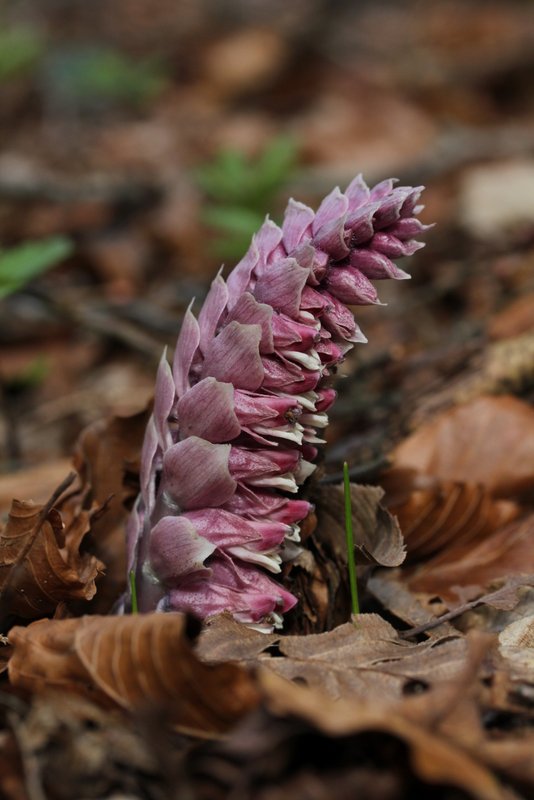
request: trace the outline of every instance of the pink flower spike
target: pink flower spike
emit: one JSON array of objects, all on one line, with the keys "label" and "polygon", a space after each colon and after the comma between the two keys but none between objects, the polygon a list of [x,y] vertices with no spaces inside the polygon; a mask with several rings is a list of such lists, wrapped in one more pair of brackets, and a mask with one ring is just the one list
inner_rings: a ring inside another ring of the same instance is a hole
[{"label": "pink flower spike", "polygon": [[297,600],[266,576],[265,570],[279,573],[282,561],[292,561],[300,551],[300,524],[312,506],[297,496],[301,486],[314,471],[335,392],[329,385],[336,366],[356,342],[366,341],[347,305],[380,304],[372,280],[409,277],[393,260],[410,256],[422,245],[415,239],[429,228],[418,221],[420,187],[396,187],[390,178],[369,189],[360,175],[342,193],[337,187],[322,201],[317,212],[293,200],[289,202],[281,229],[268,218],[254,236],[247,254],[225,280],[217,274],[196,320],[189,307],[184,316],[171,371],[164,357],[158,369],[154,410],[148,425],[141,457],[140,489],[127,530],[128,565],[136,573],[139,609],[190,611],[203,618],[222,611],[263,631],[282,624],[282,616]]}]

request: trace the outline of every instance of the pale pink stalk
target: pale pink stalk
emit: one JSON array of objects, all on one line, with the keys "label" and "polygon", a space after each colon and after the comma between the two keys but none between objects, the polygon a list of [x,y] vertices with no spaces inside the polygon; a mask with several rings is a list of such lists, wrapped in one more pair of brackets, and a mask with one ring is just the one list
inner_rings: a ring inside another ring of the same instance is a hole
[{"label": "pale pink stalk", "polygon": [[157,375],[154,409],[143,444],[140,494],[130,520],[128,532],[129,569],[135,571],[140,609],[185,610],[203,618],[227,610],[238,620],[266,630],[281,625],[282,617],[298,600],[268,575],[299,553],[299,523],[309,514],[310,503],[297,497],[301,486],[311,474],[335,392],[328,384],[334,370],[355,343],[366,341],[347,305],[380,304],[372,280],[409,278],[391,259],[409,256],[423,245],[412,238],[428,229],[417,218],[421,188],[395,187],[389,179],[370,190],[359,175],[343,194],[338,188],[325,198],[317,211],[290,200],[281,229],[267,218],[246,255],[225,280],[218,274],[196,319],[190,308],[186,311],[171,367],[163,356]]}]

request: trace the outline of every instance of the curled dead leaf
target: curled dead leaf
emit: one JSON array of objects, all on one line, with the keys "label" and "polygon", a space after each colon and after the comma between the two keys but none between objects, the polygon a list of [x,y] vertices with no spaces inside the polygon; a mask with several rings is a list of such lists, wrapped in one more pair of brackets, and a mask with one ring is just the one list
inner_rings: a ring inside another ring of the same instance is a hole
[{"label": "curled dead leaf", "polygon": [[465,545],[484,540],[492,532],[516,517],[520,511],[518,505],[512,501],[495,499],[483,485],[443,479],[417,472],[412,468],[394,467],[381,476],[381,485],[385,490],[389,509],[397,518],[404,536],[408,552],[407,561],[412,562],[425,558],[444,549],[452,543]]},{"label": "curled dead leaf", "polygon": [[[403,537],[397,521],[387,510],[381,502],[384,496],[384,491],[381,487],[352,484],[350,488],[355,545],[359,552],[357,558],[359,562],[375,565],[391,567],[399,566],[404,560],[406,555]],[[318,520],[316,536],[322,540],[330,542],[335,551],[344,554],[344,564],[347,562],[346,554],[344,512],[344,487],[336,485],[320,488],[313,498],[316,503]]]},{"label": "curled dead leaf", "polygon": [[10,632],[9,639],[14,649],[8,666],[11,685],[38,693],[51,689],[81,694],[104,706],[119,706],[129,711],[150,707],[163,709],[171,722],[198,733],[222,732],[258,703],[258,693],[253,680],[246,671],[234,664],[209,665],[201,663],[192,651],[193,632],[184,615],[175,613],[113,617],[89,616],[65,620],[41,620],[25,628],[15,627]]},{"label": "curled dead leaf", "polygon": [[14,499],[6,525],[0,534],[0,593],[3,620],[10,616],[34,619],[53,613],[60,602],[77,599],[90,600],[96,592],[95,578],[103,569],[101,562],[92,555],[80,552],[80,544],[90,530],[96,511],[80,511],[65,527],[60,513],[53,505],[53,500],[44,506]]},{"label": "curled dead leaf", "polygon": [[439,596],[449,605],[456,605],[459,597],[464,601],[469,601],[481,595],[492,582],[517,576],[521,581],[521,575],[534,574],[534,513],[503,526],[480,541],[464,543],[460,541],[441,551],[425,562],[418,565],[408,574],[408,585],[414,591]]}]

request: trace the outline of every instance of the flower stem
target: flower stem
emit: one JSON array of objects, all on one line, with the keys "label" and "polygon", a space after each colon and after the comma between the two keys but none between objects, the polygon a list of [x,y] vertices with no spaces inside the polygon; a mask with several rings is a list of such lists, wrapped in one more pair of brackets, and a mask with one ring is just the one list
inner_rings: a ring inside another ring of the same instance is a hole
[{"label": "flower stem", "polygon": [[348,565],[350,588],[351,594],[352,614],[357,616],[360,612],[357,585],[354,550],[354,543],[352,523],[352,513],[350,487],[349,469],[347,461],[343,463],[344,486],[345,512],[345,521]]}]

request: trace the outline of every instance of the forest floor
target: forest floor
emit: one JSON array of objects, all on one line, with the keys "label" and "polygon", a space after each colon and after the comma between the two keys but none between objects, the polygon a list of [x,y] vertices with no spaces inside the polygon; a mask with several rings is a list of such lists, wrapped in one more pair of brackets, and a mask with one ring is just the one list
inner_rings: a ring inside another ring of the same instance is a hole
[{"label": "forest floor", "polygon": [[[8,800],[111,798],[260,798],[400,800],[425,796],[445,800],[526,800],[534,796],[534,80],[534,17],[528,1],[476,0],[281,3],[150,0],[28,2],[2,11],[0,32],[0,515],[0,795]],[[385,307],[356,308],[356,319],[370,342],[356,347],[341,367],[320,473],[307,490],[316,510],[306,527],[307,552],[283,577],[301,600],[281,633],[260,634],[222,616],[203,626],[178,614],[113,616],[110,612],[126,585],[124,525],[138,486],[139,452],[161,351],[174,345],[183,313],[194,297],[197,310],[221,262],[229,272],[267,212],[277,221],[290,195],[314,207],[337,184],[344,188],[359,171],[370,185],[394,174],[402,184],[425,185],[423,222],[436,224],[409,266],[413,280],[379,288]],[[350,464],[361,613],[351,618],[344,539],[342,462]]]}]

